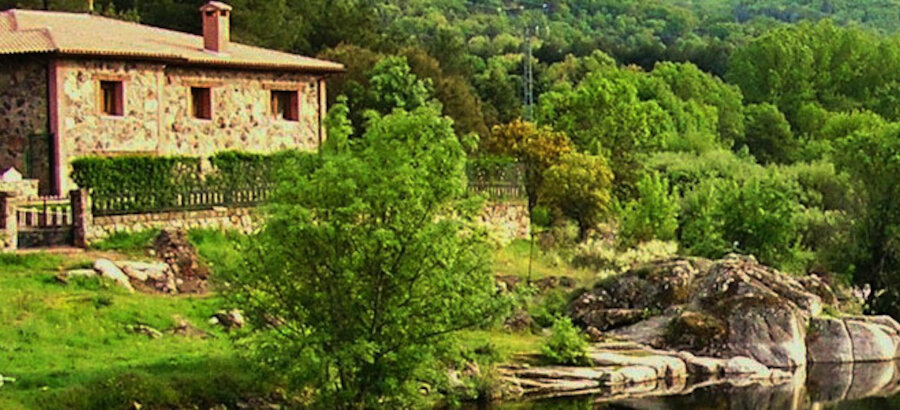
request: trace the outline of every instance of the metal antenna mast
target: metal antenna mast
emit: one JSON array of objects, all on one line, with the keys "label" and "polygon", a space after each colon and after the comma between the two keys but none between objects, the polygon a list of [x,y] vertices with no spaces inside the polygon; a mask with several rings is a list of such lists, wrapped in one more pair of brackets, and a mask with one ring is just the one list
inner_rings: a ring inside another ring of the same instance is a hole
[{"label": "metal antenna mast", "polygon": [[533,107],[534,101],[534,89],[533,67],[532,62],[533,58],[532,49],[532,43],[531,38],[533,34],[530,26],[525,28],[525,34],[526,52],[524,57],[523,68],[524,71],[523,76],[523,118],[527,121],[534,122],[534,116]]},{"label": "metal antenna mast", "polygon": [[[532,22],[526,22],[524,34],[523,81],[523,108],[522,115],[525,120],[534,122],[534,75],[532,37],[540,34],[540,26],[532,26]],[[469,1],[468,5],[474,8],[478,8],[495,11],[499,14],[505,14],[516,16],[527,10],[533,10],[540,9],[546,14],[551,10],[551,6],[547,3],[537,3],[521,2],[517,5],[510,7],[493,7],[477,4]]]}]

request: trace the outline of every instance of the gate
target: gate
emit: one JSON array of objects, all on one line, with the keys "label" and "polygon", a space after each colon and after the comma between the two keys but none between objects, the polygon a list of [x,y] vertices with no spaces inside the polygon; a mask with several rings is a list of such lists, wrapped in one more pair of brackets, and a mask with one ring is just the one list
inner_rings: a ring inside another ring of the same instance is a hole
[{"label": "gate", "polygon": [[73,215],[70,198],[66,197],[42,197],[35,199],[31,199],[20,203],[16,211],[16,215],[18,230],[18,248],[29,248],[63,246],[72,246],[74,242],[74,230]]}]

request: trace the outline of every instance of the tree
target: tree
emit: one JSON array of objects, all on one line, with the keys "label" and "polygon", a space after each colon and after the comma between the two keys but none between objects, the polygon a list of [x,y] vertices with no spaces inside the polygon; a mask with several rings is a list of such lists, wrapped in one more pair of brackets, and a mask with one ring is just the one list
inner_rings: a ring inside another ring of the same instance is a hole
[{"label": "tree", "polygon": [[603,157],[576,153],[571,153],[563,156],[558,163],[547,169],[544,174],[544,181],[541,187],[541,201],[559,210],[564,215],[576,221],[579,229],[579,240],[587,239],[588,234],[600,221],[610,204],[613,175]]},{"label": "tree", "polygon": [[854,221],[852,225],[843,268],[853,273],[854,281],[861,285],[870,284],[874,290],[869,300],[871,311],[893,315],[900,314],[900,291],[896,285],[900,275],[900,207],[900,185],[895,181],[900,169],[900,126],[894,124],[878,132],[857,132],[841,140],[835,153],[838,169],[850,175],[855,194],[851,213]]},{"label": "tree", "polygon": [[243,264],[223,275],[227,299],[245,310],[253,332],[244,339],[253,358],[295,383],[316,388],[318,406],[329,408],[406,408],[417,397],[419,384],[433,369],[435,352],[452,332],[485,323],[503,300],[495,297],[485,232],[473,222],[480,204],[462,199],[465,194],[465,155],[448,119],[440,117],[438,108],[430,105],[411,112],[399,110],[387,116],[373,118],[363,138],[351,143],[350,149],[324,152],[321,166],[312,174],[286,170],[269,207],[265,226],[247,242]]},{"label": "tree", "polygon": [[796,266],[801,237],[799,215],[802,210],[798,200],[800,188],[795,181],[773,173],[750,177],[742,181],[719,179],[710,179],[697,186],[685,195],[685,204],[680,231],[679,243],[691,254],[718,259],[728,252],[748,253],[757,256],[761,263],[787,268]]},{"label": "tree", "polygon": [[739,141],[739,145],[745,145],[754,156],[762,163],[788,163],[794,159],[798,145],[795,139],[790,125],[784,115],[773,104],[750,105],[746,109],[745,127],[746,133],[744,139]]},{"label": "tree", "polygon": [[491,135],[481,141],[481,148],[486,152],[514,157],[525,166],[525,183],[530,211],[538,202],[539,191],[542,185],[545,170],[557,162],[561,156],[572,151],[572,146],[566,134],[554,131],[548,127],[537,127],[534,123],[516,120],[508,124],[493,127]]},{"label": "tree", "polygon": [[631,197],[634,185],[643,171],[643,161],[647,154],[661,148],[668,135],[673,131],[672,119],[655,101],[642,101],[639,96],[636,76],[604,72],[593,72],[574,88],[549,92],[542,96],[539,109],[541,121],[570,136],[580,151],[605,156],[615,173],[617,196]]},{"label": "tree", "polygon": [[411,70],[405,57],[389,56],[378,62],[372,70],[369,76],[370,87],[367,94],[368,108],[383,114],[387,114],[398,108],[410,111],[425,105],[431,99],[432,91],[432,82],[427,79],[419,79]]},{"label": "tree", "polygon": [[675,240],[680,208],[678,193],[671,190],[668,179],[655,172],[646,175],[637,185],[638,199],[630,201],[622,210],[620,217],[621,228],[619,233],[625,244],[632,245],[654,239],[665,240]]}]

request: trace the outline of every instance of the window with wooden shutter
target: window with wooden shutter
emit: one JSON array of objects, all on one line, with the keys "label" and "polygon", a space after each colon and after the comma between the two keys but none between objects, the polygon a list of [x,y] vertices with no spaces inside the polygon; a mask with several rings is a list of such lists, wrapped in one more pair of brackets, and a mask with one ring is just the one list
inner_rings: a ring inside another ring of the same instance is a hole
[{"label": "window with wooden shutter", "polygon": [[279,120],[294,121],[299,121],[299,92],[297,91],[271,90],[271,113],[274,118]]},{"label": "window with wooden shutter", "polygon": [[211,88],[205,87],[191,87],[191,109],[193,117],[199,119],[212,119],[212,95]]},{"label": "window with wooden shutter", "polygon": [[122,81],[109,81],[101,80],[99,82],[98,105],[102,114],[112,116],[124,116],[124,87]]}]

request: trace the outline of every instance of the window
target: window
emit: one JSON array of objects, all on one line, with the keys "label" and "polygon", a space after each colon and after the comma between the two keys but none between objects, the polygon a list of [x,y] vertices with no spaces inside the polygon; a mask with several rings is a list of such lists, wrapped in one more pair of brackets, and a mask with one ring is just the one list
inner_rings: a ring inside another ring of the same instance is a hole
[{"label": "window", "polygon": [[191,87],[191,110],[194,118],[201,119],[212,119],[212,94],[210,88],[198,87]]},{"label": "window", "polygon": [[291,121],[299,121],[299,95],[298,91],[283,91],[273,90],[271,96],[271,108],[272,114],[275,119]]},{"label": "window", "polygon": [[111,116],[120,116],[124,115],[124,104],[123,85],[122,81],[100,81],[99,92],[99,100],[98,104],[102,112],[100,113]]}]

